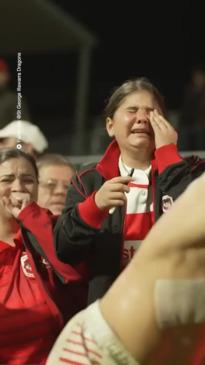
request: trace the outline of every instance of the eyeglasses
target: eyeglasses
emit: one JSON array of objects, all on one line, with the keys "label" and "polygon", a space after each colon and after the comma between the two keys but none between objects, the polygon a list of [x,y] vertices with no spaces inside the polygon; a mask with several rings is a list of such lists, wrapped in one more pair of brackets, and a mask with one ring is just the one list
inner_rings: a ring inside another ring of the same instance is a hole
[{"label": "eyeglasses", "polygon": [[54,179],[50,179],[46,181],[39,181],[39,185],[40,185],[44,188],[51,191],[52,193],[57,187],[61,186],[66,193],[68,188],[68,187],[70,184],[70,183],[64,180],[65,181],[61,180]]}]

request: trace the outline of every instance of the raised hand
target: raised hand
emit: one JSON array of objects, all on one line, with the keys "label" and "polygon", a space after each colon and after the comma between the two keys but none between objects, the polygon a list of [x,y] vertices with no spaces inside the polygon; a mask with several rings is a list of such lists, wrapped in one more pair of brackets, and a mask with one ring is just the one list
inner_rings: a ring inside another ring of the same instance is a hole
[{"label": "raised hand", "polygon": [[9,197],[3,197],[2,202],[7,211],[14,217],[17,218],[20,213],[31,201],[31,196],[29,193],[17,192],[12,192]]},{"label": "raised hand", "polygon": [[119,176],[105,182],[102,186],[97,192],[95,196],[95,202],[99,209],[109,209],[113,207],[117,207],[122,206],[124,205],[126,201],[126,197],[125,193],[128,193],[130,189],[129,190],[128,183],[130,182],[134,179],[133,178],[128,176],[126,177]]},{"label": "raised hand", "polygon": [[162,147],[162,146],[173,143],[173,144],[177,144],[178,135],[176,131],[170,123],[155,109],[155,110],[150,112],[150,122],[154,132],[155,138],[155,144],[156,148]]}]

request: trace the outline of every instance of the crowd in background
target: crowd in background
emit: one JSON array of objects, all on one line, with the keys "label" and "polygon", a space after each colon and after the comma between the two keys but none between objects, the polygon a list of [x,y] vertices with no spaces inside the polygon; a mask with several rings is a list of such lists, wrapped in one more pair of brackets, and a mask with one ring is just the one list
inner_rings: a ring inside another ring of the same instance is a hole
[{"label": "crowd in background", "polygon": [[[128,327],[122,331],[126,323],[125,312],[118,310],[112,318],[113,305],[120,301],[132,314],[132,295],[127,285],[120,284],[116,295],[114,282],[122,274],[131,278],[133,257],[141,255],[145,263],[145,268],[136,260],[139,270],[137,277],[138,286],[146,287],[144,276],[150,282],[145,292],[144,306],[150,296],[153,277],[146,263],[146,247],[144,259],[142,247],[162,216],[169,211],[191,182],[205,172],[205,161],[197,155],[182,157],[179,151],[205,150],[204,134],[205,130],[205,71],[201,66],[194,69],[190,83],[185,90],[183,103],[173,124],[169,118],[164,99],[156,87],[146,77],[126,81],[115,90],[108,100],[100,126],[93,129],[88,145],[91,153],[103,155],[99,161],[87,166],[77,166],[59,150],[51,151],[48,138],[42,131],[38,123],[33,121],[25,99],[22,108],[22,119],[16,119],[16,96],[9,88],[10,72],[7,64],[3,58],[0,62],[0,252],[1,267],[0,284],[0,314],[3,329],[0,333],[0,363],[11,365],[43,365],[63,327],[74,315],[91,304],[77,319],[71,329],[68,324],[67,340],[68,346],[64,343],[65,337],[51,354],[47,364],[71,363],[76,364],[121,364],[120,355],[127,357],[127,364],[137,364],[145,359],[149,365],[160,364],[203,365],[205,360],[204,343],[204,326],[200,327],[200,335],[190,336],[190,352],[183,344],[184,337],[180,335],[179,359],[174,355],[177,336],[168,333],[166,346],[157,350],[155,359],[150,359],[150,354],[143,350],[146,346],[151,351],[154,346],[160,344],[161,322],[156,325],[156,320],[151,308],[147,308],[151,319],[148,323],[142,314],[142,321],[135,321],[140,330],[153,334],[152,341],[147,334],[138,336],[132,325],[132,318],[128,320],[131,332],[138,340],[135,352]],[[117,346],[121,348],[119,358],[104,352],[104,344],[98,348],[98,330],[94,335],[87,322],[87,313],[95,318],[109,336],[109,341],[115,341],[118,334]],[[168,261],[159,240],[155,248],[151,249],[151,266],[165,256],[158,274],[166,278]],[[180,304],[175,309],[179,327],[189,324],[194,325],[191,302],[190,307],[191,315],[181,320]],[[199,273],[188,269],[183,262],[184,273],[189,278],[205,279],[203,268]],[[174,250],[170,276],[174,279],[175,257],[182,259]],[[91,351],[85,339],[87,335],[95,345]],[[197,323],[205,322],[201,308],[196,307],[201,316]],[[178,246],[183,245],[183,238],[177,236]],[[124,293],[127,287],[127,303],[123,302]],[[182,356],[185,347],[190,356]],[[165,220],[164,227],[172,222]],[[103,297],[101,310],[98,304]],[[169,241],[166,253],[170,252]],[[164,319],[172,324],[169,317]],[[150,242],[148,238],[148,256]],[[76,146],[79,141],[72,141]],[[105,321],[101,317],[103,312]]]},{"label": "crowd in background", "polygon": [[[203,137],[205,113],[205,66],[201,65],[196,65],[190,72],[189,78],[181,91],[181,97],[178,102],[178,106],[173,109],[169,107],[168,111],[169,119],[172,124],[179,132],[179,137],[178,144],[180,151],[190,151],[195,150],[202,151],[205,149]],[[102,154],[104,150],[109,143],[109,139],[104,126],[103,119],[101,115],[101,110],[99,110],[99,115],[91,115],[87,116],[86,139],[86,143],[83,153],[81,147],[74,142],[75,136],[75,122],[69,119],[67,123],[69,131],[63,132],[55,139],[55,136],[45,135],[49,141],[48,152],[60,153],[68,155],[77,155],[79,150],[79,154],[92,155],[97,155]],[[1,58],[0,63],[0,128],[2,128],[12,121],[16,120],[16,90],[11,90],[10,83],[15,76],[12,76],[9,66],[5,59]],[[33,120],[31,109],[25,94],[23,94],[21,109],[21,120],[29,121],[37,125],[41,130],[45,129],[43,120]],[[51,115],[50,125],[58,123],[55,116],[53,120]],[[59,126],[59,130],[65,130],[65,127]]]}]

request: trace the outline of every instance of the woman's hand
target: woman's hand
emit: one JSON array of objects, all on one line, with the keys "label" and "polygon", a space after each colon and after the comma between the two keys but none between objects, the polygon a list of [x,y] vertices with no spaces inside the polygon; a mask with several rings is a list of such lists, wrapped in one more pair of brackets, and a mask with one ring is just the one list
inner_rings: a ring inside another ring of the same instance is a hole
[{"label": "woman's hand", "polygon": [[9,197],[3,197],[2,202],[4,204],[4,208],[14,217],[17,218],[20,213],[31,201],[31,196],[29,193],[19,192],[12,192]]},{"label": "woman's hand", "polygon": [[169,144],[177,144],[178,135],[176,131],[172,126],[163,116],[159,114],[157,110],[155,109],[155,110],[150,112],[150,122],[154,132],[156,149]]},{"label": "woman's hand", "polygon": [[105,182],[100,189],[96,192],[95,197],[95,202],[99,209],[109,209],[113,207],[123,206],[124,205],[126,201],[126,197],[125,193],[128,193],[130,189],[127,184],[133,180],[133,178],[128,176],[126,177],[118,176]]}]

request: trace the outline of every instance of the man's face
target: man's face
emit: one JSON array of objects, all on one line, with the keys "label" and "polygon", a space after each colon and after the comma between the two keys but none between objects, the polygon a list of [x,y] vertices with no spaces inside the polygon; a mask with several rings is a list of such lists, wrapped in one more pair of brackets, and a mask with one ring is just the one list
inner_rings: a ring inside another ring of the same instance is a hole
[{"label": "man's face", "polygon": [[74,172],[72,168],[68,166],[64,165],[51,165],[47,166],[42,166],[39,170],[39,181],[38,200],[38,204],[42,207],[49,209],[53,214],[57,215],[61,214],[62,211],[65,205],[67,190]]}]

